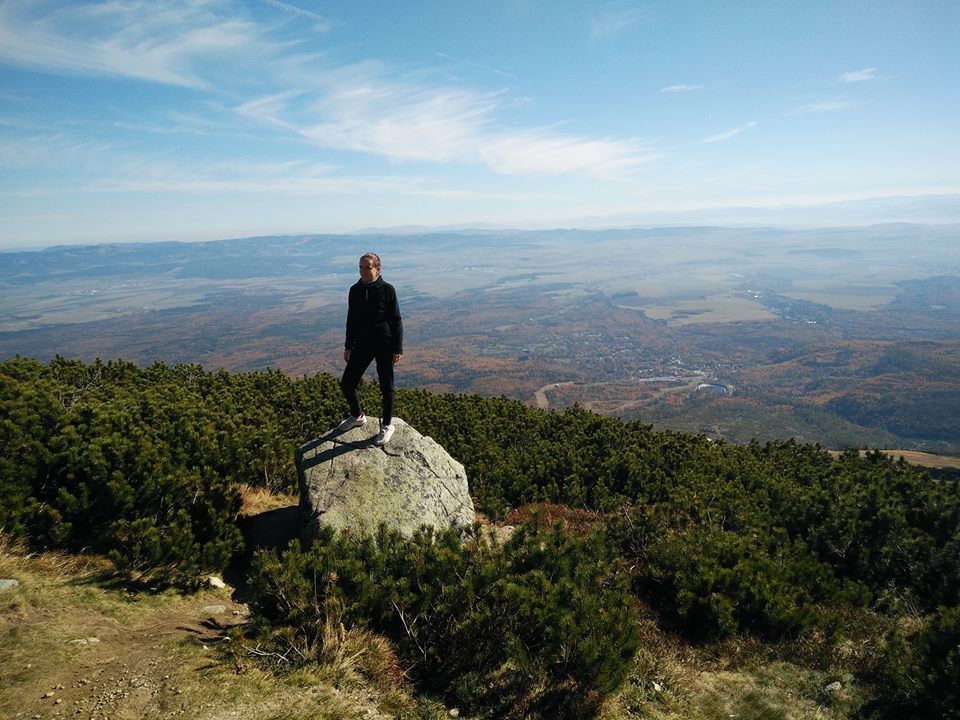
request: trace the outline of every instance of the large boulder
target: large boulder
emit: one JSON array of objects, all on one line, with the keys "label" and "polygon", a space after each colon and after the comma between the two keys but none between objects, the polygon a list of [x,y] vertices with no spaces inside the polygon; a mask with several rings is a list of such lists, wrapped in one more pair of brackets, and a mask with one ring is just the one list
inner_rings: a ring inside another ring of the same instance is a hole
[{"label": "large boulder", "polygon": [[302,539],[308,542],[316,536],[321,525],[367,534],[374,534],[382,523],[409,538],[422,524],[438,529],[472,526],[475,515],[464,468],[430,437],[422,435],[400,418],[394,418],[395,434],[386,446],[375,446],[372,441],[378,429],[374,417],[365,425],[340,434],[336,429],[300,447],[296,454],[300,491],[300,514],[303,526]]}]

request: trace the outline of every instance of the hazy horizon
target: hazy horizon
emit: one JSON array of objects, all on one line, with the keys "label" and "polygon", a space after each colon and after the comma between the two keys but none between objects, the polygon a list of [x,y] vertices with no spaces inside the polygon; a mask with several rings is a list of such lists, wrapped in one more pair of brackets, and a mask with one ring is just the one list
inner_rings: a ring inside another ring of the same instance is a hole
[{"label": "hazy horizon", "polygon": [[0,253],[39,251],[67,247],[94,247],[100,245],[129,244],[220,242],[280,237],[392,235],[405,236],[444,233],[517,233],[558,230],[593,232],[607,230],[653,230],[671,228],[693,229],[703,227],[737,230],[767,229],[786,232],[803,230],[860,229],[890,225],[909,225],[939,227],[960,226],[960,195],[940,195],[915,198],[895,197],[887,200],[902,201],[899,206],[883,205],[866,210],[856,208],[885,199],[874,198],[852,203],[833,203],[811,206],[758,208],[736,207],[653,213],[573,219],[569,224],[543,222],[524,225],[498,225],[481,221],[444,225],[367,226],[342,231],[316,232],[265,233],[233,237],[215,237],[195,239],[171,238],[150,240],[124,239],[67,242],[30,246],[17,246],[0,242]]}]

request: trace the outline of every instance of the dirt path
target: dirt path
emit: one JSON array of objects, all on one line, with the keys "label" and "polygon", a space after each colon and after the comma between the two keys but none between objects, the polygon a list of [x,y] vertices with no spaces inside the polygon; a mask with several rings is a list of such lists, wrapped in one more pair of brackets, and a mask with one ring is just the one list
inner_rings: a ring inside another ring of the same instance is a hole
[{"label": "dirt path", "polygon": [[[248,620],[250,610],[234,587],[207,587],[193,594],[132,592],[105,586],[99,579],[107,561],[85,559],[54,553],[36,555],[12,546],[0,535],[0,578],[16,579],[16,588],[0,591],[0,720],[29,720],[79,718],[86,720],[158,720],[162,718],[189,718],[199,720],[264,720],[282,717],[294,720],[365,717],[382,718],[375,702],[363,688],[341,690],[321,680],[306,685],[285,684],[245,651],[234,656],[224,651],[228,646],[227,630]],[[286,545],[296,507],[285,506],[261,513],[261,521],[247,528],[252,546]]]},{"label": "dirt path", "polygon": [[[644,405],[652,398],[660,398],[671,394],[692,393],[696,391],[701,383],[710,382],[708,374],[698,371],[687,377],[668,376],[651,378],[640,378],[630,381],[639,385],[664,382],[681,382],[682,384],[664,387],[651,391],[650,396],[637,400],[625,400],[614,406],[607,400],[595,400],[587,397],[580,400],[581,406],[606,414],[618,414]],[[534,393],[536,406],[543,410],[548,410],[550,406],[547,394],[550,390],[579,384],[583,388],[600,388],[619,384],[626,381],[614,381],[591,383],[579,383],[572,381],[546,383]],[[732,388],[726,384],[730,392]]]},{"label": "dirt path", "polygon": [[82,717],[92,720],[118,720],[173,716],[214,717],[195,696],[199,674],[217,652],[212,645],[223,641],[224,629],[247,620],[248,607],[230,599],[230,589],[209,590],[186,597],[128,598],[84,585],[46,583],[40,578],[21,572],[22,590],[2,616],[4,663],[0,717],[18,719]]},{"label": "dirt path", "polygon": [[576,384],[570,380],[566,382],[554,383],[548,383],[535,391],[535,400],[537,407],[543,410],[549,410],[549,402],[545,392],[550,389]]}]

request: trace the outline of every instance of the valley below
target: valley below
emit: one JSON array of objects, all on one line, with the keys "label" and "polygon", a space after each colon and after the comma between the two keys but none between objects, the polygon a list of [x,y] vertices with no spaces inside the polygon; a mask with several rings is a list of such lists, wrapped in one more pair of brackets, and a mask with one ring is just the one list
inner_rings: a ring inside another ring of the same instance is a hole
[{"label": "valley below", "polygon": [[400,386],[515,398],[542,408],[560,409],[576,404],[605,414],[736,443],[790,437],[831,448],[875,447],[960,455],[960,257],[957,226],[891,226],[793,231],[758,228],[685,228],[276,237],[197,243],[98,246],[0,254],[0,357],[129,359],[138,363],[194,363],[235,372],[275,368],[294,376],[340,372],[346,292],[354,278],[356,257],[372,247],[384,258],[384,277],[399,289],[406,334],[405,355],[397,376]]}]

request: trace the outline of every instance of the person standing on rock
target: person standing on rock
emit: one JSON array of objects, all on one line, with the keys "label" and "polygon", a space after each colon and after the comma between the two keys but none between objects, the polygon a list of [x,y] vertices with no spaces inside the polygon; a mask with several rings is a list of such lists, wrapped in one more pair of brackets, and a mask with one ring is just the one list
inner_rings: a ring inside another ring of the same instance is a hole
[{"label": "person standing on rock", "polygon": [[376,445],[385,445],[395,432],[392,422],[394,406],[394,366],[403,356],[403,327],[395,288],[381,278],[381,260],[376,253],[366,253],[359,260],[360,279],[349,289],[344,360],[346,364],[340,384],[344,396],[349,404],[351,413],[338,427],[342,431],[363,425],[366,421],[357,390],[360,380],[371,362],[375,360],[382,400],[382,413],[379,432],[373,441]]}]

